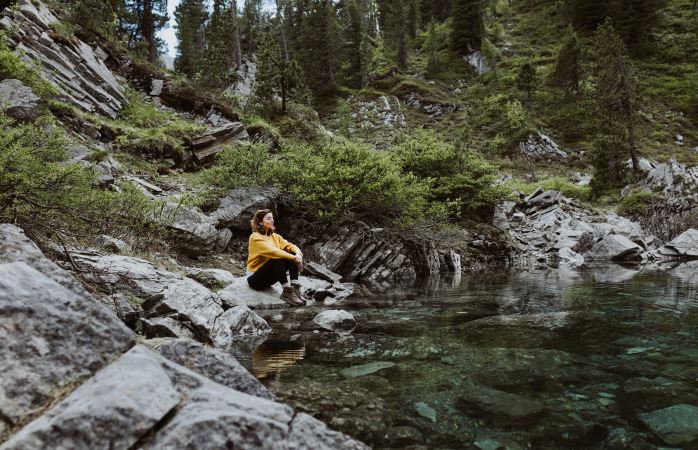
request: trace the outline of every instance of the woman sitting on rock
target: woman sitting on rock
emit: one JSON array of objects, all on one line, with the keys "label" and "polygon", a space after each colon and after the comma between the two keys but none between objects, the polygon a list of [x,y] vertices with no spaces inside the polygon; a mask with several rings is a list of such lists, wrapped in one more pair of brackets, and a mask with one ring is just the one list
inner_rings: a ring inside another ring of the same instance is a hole
[{"label": "woman sitting on rock", "polygon": [[[273,213],[267,209],[257,211],[251,220],[252,233],[249,239],[249,251],[247,263],[247,280],[250,287],[256,290],[264,289],[278,282],[282,285],[283,290],[280,298],[293,306],[306,304],[302,299],[298,275],[303,266],[303,255],[299,248],[287,241],[280,235],[275,232]],[[290,284],[287,276],[287,271],[290,276]]]}]

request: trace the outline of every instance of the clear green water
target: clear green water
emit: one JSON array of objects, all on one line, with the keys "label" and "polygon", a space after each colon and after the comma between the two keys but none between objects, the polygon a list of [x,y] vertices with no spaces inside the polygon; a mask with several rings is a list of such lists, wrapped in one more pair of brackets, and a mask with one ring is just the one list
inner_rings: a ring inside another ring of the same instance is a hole
[{"label": "clear green water", "polygon": [[698,448],[698,440],[692,440],[692,426],[698,439],[698,415],[692,418],[690,408],[664,420],[684,430],[678,434],[651,428],[642,415],[678,404],[698,406],[698,269],[695,263],[664,271],[638,271],[614,265],[581,272],[561,271],[489,274],[415,290],[406,295],[352,300],[341,307],[353,313],[359,325],[350,336],[308,332],[294,338],[278,334],[258,348],[252,359],[253,370],[279,399],[322,420],[376,448],[609,448]]}]

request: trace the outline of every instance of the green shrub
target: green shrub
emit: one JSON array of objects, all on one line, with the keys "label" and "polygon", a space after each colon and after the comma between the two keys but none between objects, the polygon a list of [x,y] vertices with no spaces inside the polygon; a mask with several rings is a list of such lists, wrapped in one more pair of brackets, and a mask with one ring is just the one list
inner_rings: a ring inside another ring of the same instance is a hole
[{"label": "green shrub", "polygon": [[266,144],[259,144],[228,146],[216,157],[216,165],[201,172],[201,180],[210,186],[214,186],[218,193],[226,192],[233,188],[247,186],[260,186],[272,182],[270,172],[271,162]]},{"label": "green shrub", "polygon": [[618,213],[622,215],[633,216],[643,215],[649,211],[654,203],[659,199],[659,194],[643,189],[634,191],[626,195],[622,198],[618,207]]},{"label": "green shrub", "polygon": [[372,222],[409,224],[423,217],[425,186],[412,176],[402,174],[398,165],[391,160],[388,155],[356,143],[342,141],[316,147],[296,142],[286,147],[279,159],[274,162],[273,178],[284,193],[290,194],[295,202],[317,217],[323,219],[336,219],[351,218],[368,220]]},{"label": "green shrub", "polygon": [[17,124],[0,112],[0,207],[0,222],[14,223],[21,227],[32,237],[56,239],[60,242],[67,238],[87,238],[105,232],[117,235],[136,229],[139,235],[146,236],[148,231],[160,228],[152,224],[152,219],[157,213],[157,205],[152,203],[137,189],[125,187],[122,195],[95,187],[93,170],[78,164],[70,164],[65,161],[68,139],[59,127],[49,118],[44,116],[29,124]]},{"label": "green shrub", "polygon": [[427,198],[432,205],[441,204],[440,210],[444,210],[443,205],[448,205],[445,209],[451,211],[451,217],[459,217],[466,213],[490,209],[505,196],[505,191],[500,187],[492,186],[496,173],[496,168],[474,152],[439,140],[433,132],[419,131],[416,135],[397,143],[389,149],[390,154],[400,167],[404,173],[414,175],[423,181],[429,188]]}]

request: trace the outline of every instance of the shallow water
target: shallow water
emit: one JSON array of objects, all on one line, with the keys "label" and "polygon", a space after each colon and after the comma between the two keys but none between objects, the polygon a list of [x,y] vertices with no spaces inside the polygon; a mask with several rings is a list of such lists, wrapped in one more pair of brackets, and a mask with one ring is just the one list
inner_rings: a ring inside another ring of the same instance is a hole
[{"label": "shallow water", "polygon": [[[407,295],[353,300],[341,307],[353,313],[359,325],[350,336],[308,332],[291,337],[278,334],[255,350],[251,358],[252,370],[281,400],[328,423],[332,428],[348,433],[375,448],[660,448],[698,448],[698,410],[682,407],[664,415],[651,413],[678,404],[698,405],[698,267],[695,263],[661,271],[639,271],[614,265],[582,271],[563,270],[490,274],[450,281],[410,291]],[[667,432],[672,423],[683,430]]]}]

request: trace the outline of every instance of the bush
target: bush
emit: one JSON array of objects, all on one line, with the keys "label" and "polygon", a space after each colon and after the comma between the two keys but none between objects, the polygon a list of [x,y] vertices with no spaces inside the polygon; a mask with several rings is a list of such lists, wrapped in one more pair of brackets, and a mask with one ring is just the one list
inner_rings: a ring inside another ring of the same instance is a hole
[{"label": "bush", "polygon": [[649,211],[659,198],[657,194],[647,190],[642,189],[642,190],[633,191],[623,197],[620,202],[618,209],[618,214],[630,216],[638,216],[643,215]]},{"label": "bush", "polygon": [[398,223],[408,225],[423,217],[425,186],[412,176],[401,175],[400,168],[387,155],[360,144],[342,141],[316,147],[296,142],[285,148],[280,158],[274,162],[273,178],[282,191],[291,195],[294,201],[320,219],[338,219],[351,218],[383,223]]},{"label": "bush", "polygon": [[468,150],[439,140],[433,132],[419,131],[415,137],[408,138],[390,148],[389,152],[404,173],[414,175],[429,187],[427,198],[433,206],[440,205],[437,209],[450,211],[449,216],[460,217],[469,212],[482,212],[490,209],[506,195],[503,189],[492,185],[496,175],[496,168],[478,155]]},{"label": "bush", "polygon": [[111,232],[116,235],[132,230],[138,230],[138,234],[144,235],[157,212],[157,205],[152,203],[137,189],[125,187],[123,194],[101,190],[95,187],[93,171],[83,165],[65,163],[67,138],[50,118],[40,117],[32,124],[17,124],[0,112],[0,216],[0,222],[14,223],[21,227],[33,238],[48,238],[62,241],[66,238],[88,238],[98,233]]},{"label": "bush", "polygon": [[259,144],[231,146],[226,147],[216,158],[216,166],[205,170],[201,174],[201,179],[210,186],[215,186],[219,193],[226,192],[234,188],[246,186],[260,186],[271,182],[270,162],[267,144],[259,143]]},{"label": "bush", "polygon": [[8,47],[5,35],[0,31],[0,80],[10,78],[19,80],[32,89],[35,94],[45,99],[47,99],[58,94],[55,86],[43,78],[40,73],[39,69],[32,67],[28,67],[26,63],[21,59],[21,55],[17,55]]}]

